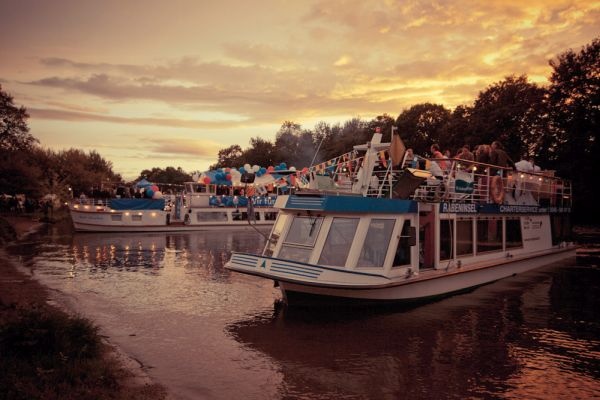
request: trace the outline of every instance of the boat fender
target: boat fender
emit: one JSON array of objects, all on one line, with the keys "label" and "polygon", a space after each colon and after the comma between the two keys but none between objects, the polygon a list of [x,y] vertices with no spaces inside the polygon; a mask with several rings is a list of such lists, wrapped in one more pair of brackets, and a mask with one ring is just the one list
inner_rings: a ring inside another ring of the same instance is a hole
[{"label": "boat fender", "polygon": [[502,204],[504,200],[504,189],[503,184],[502,177],[498,176],[491,177],[490,186],[490,195],[493,201],[498,204]]},{"label": "boat fender", "polygon": [[184,224],[186,225],[190,225],[191,221],[190,215],[189,214],[185,214],[184,220]]}]

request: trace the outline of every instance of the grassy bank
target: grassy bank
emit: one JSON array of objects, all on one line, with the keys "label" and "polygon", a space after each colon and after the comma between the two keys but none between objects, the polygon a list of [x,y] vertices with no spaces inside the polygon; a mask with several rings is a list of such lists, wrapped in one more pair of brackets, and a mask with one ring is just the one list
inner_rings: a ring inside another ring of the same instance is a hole
[{"label": "grassy bank", "polygon": [[[0,399],[100,399],[163,399],[167,397],[164,388],[151,382],[138,371],[128,368],[112,347],[104,341],[96,326],[88,319],[70,315],[64,311],[49,304],[49,294],[46,288],[19,270],[0,248]],[[7,243],[16,239],[28,226],[27,222],[11,223],[0,217],[0,242]],[[31,221],[30,226],[39,222]]]}]

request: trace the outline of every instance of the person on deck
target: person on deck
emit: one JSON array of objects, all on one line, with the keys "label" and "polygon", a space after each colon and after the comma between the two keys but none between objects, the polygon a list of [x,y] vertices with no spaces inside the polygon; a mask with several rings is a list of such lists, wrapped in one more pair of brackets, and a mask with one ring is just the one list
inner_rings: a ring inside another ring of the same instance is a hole
[{"label": "person on deck", "polygon": [[[498,166],[504,168],[510,167],[514,169],[515,168],[515,164],[508,154],[505,152],[501,143],[495,140],[491,145],[490,159],[490,163]],[[492,175],[497,174],[502,169],[495,169],[495,171],[492,171]]]},{"label": "person on deck", "polygon": [[433,143],[435,144],[432,144],[430,149],[432,154],[432,158],[437,160],[437,162],[439,166],[442,170],[447,170],[449,166],[449,162],[445,160],[443,154],[441,153],[439,145],[437,143]]}]

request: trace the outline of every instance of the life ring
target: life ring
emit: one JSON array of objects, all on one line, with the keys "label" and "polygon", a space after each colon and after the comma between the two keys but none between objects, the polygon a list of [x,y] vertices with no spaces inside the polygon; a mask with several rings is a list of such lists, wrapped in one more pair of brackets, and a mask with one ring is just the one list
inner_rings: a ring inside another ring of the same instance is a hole
[{"label": "life ring", "polygon": [[490,183],[490,188],[489,186],[490,195],[493,201],[498,204],[502,204],[504,200],[504,189],[503,184],[502,177],[498,176],[492,176]]},{"label": "life ring", "polygon": [[191,221],[190,215],[188,214],[186,214],[184,218],[184,224],[186,225],[190,225]]}]

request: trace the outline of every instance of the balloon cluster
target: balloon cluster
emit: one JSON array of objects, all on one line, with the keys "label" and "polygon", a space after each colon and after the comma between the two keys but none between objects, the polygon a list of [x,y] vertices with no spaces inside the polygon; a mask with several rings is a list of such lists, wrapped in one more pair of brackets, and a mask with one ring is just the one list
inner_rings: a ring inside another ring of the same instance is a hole
[{"label": "balloon cluster", "polygon": [[156,199],[160,199],[163,197],[162,193],[156,185],[153,185],[148,188],[145,189],[144,194],[146,198]]},{"label": "balloon cluster", "polygon": [[[204,173],[200,181],[206,184],[223,184],[228,185],[232,180],[239,181],[241,177],[244,173],[254,173],[258,177],[268,174],[276,173],[280,171],[296,171],[295,167],[288,168],[286,163],[283,162],[276,166],[270,166],[267,168],[254,165],[246,164],[237,168],[222,168],[211,173],[212,177],[207,173]],[[301,171],[304,173],[309,170],[305,168]]]}]

